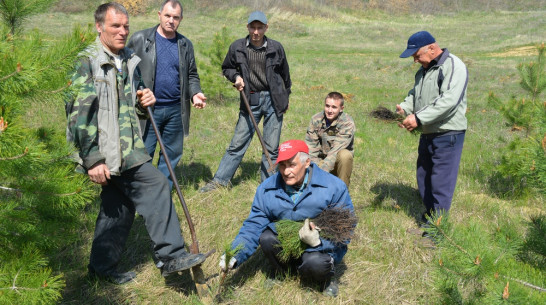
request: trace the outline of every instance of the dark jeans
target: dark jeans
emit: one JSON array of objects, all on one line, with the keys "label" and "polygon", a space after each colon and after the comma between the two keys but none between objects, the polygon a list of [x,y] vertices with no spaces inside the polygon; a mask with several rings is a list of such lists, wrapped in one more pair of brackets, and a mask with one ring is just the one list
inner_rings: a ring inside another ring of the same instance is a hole
[{"label": "dark jeans", "polygon": [[[221,161],[218,169],[213,179],[217,183],[226,186],[234,175],[253,137],[255,130],[250,117],[247,113],[241,111],[237,122],[232,140]],[[283,116],[278,117],[275,113],[271,98],[268,91],[263,91],[259,93],[259,102],[255,105],[250,105],[254,117],[258,125],[262,117],[264,118],[263,127],[263,137],[264,143],[274,166],[278,153],[278,149],[283,120]],[[266,156],[262,152],[261,171],[261,180],[263,181],[271,175],[267,170],[269,166]]]},{"label": "dark jeans", "polygon": [[100,211],[97,218],[89,265],[96,273],[107,274],[115,270],[119,262],[135,216],[135,211],[144,218],[146,228],[153,243],[154,256],[164,262],[180,256],[186,252],[184,248],[184,240],[181,234],[180,225],[177,215],[171,200],[169,185],[165,176],[149,163],[139,166],[124,172],[119,176],[112,176],[107,185],[102,187]]},{"label": "dark jeans", "polygon": [[417,168],[416,174],[418,186],[421,197],[426,209],[426,213],[430,216],[432,212],[439,213],[444,212],[448,212],[450,208],[457,180],[459,166],[462,152],[465,132],[457,134],[436,136],[425,135],[421,135],[418,151]]},{"label": "dark jeans", "polygon": [[328,254],[317,252],[304,252],[300,259],[291,261],[285,264],[279,261],[277,255],[281,250],[277,236],[274,232],[269,229],[267,229],[261,234],[259,242],[262,250],[276,272],[282,272],[287,270],[291,265],[295,265],[297,268],[298,274],[304,279],[319,283],[326,283],[334,274],[334,259]]},{"label": "dark jeans", "polygon": [[[174,171],[182,156],[183,152],[184,131],[181,116],[181,104],[174,104],[167,106],[156,106],[153,113],[154,119],[161,136],[167,155]],[[144,132],[143,139],[148,152],[153,159],[158,140],[150,120],[148,120]],[[173,182],[171,177],[162,152],[160,150],[157,168],[168,178],[170,187],[172,190]]]}]

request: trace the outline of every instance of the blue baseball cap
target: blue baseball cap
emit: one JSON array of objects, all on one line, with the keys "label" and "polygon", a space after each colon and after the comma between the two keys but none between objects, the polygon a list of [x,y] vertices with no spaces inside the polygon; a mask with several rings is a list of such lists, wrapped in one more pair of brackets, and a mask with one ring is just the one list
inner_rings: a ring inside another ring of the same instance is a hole
[{"label": "blue baseball cap", "polygon": [[400,55],[400,58],[406,58],[412,55],[416,52],[422,47],[433,43],[436,42],[435,39],[429,32],[425,31],[421,31],[414,34],[408,39],[407,46],[406,50]]},{"label": "blue baseball cap", "polygon": [[260,11],[255,11],[251,13],[248,19],[248,24],[252,23],[254,21],[258,21],[262,23],[267,25],[267,19],[264,13]]}]

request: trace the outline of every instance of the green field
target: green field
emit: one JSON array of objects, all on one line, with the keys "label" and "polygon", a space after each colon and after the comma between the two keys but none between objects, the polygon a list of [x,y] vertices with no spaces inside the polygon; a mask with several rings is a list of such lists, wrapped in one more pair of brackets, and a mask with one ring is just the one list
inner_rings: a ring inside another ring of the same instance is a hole
[{"label": "green field", "polygon": [[[283,43],[287,53],[293,84],[289,110],[284,117],[282,141],[295,138],[303,139],[311,116],[322,109],[324,96],[332,90],[348,95],[345,110],[356,120],[355,163],[350,191],[360,222],[347,254],[336,275],[340,282],[340,296],[332,300],[309,287],[301,286],[297,278],[291,277],[270,291],[263,288],[267,263],[259,251],[246,263],[228,276],[221,304],[441,304],[443,298],[433,284],[437,250],[421,249],[414,244],[417,238],[406,233],[406,229],[416,227],[416,219],[423,211],[417,191],[415,172],[418,138],[392,124],[372,119],[368,114],[379,105],[394,109],[413,84],[413,75],[419,67],[410,60],[397,57],[404,50],[408,36],[419,30],[427,30],[435,36],[441,47],[446,47],[466,63],[469,71],[468,100],[468,128],[450,220],[460,227],[471,221],[492,232],[500,219],[509,222],[523,234],[530,216],[545,213],[544,196],[536,191],[522,198],[509,197],[512,188],[494,175],[504,146],[516,135],[501,115],[486,103],[490,91],[504,100],[526,94],[519,86],[517,64],[536,59],[536,46],[546,38],[546,12],[471,12],[428,15],[410,14],[393,15],[377,11],[360,12],[347,10],[323,9],[311,15],[301,11],[272,8],[265,11],[270,20],[268,36]],[[258,171],[261,147],[255,138],[232,182],[232,188],[205,194],[197,193],[198,188],[211,179],[231,138],[239,107],[237,92],[226,85],[227,95],[222,99],[210,97],[206,109],[192,111],[190,136],[184,141],[184,156],[176,171],[195,224],[201,251],[218,250],[202,265],[214,293],[218,287],[218,261],[224,244],[232,240],[249,212],[255,190],[259,183]],[[136,220],[120,269],[136,269],[138,276],[135,282],[124,286],[116,286],[86,278],[86,268],[99,201],[91,203],[82,216],[87,220],[79,242],[59,251],[51,260],[54,271],[64,274],[67,283],[61,304],[184,304],[199,303],[188,273],[164,279],[153,265],[150,243],[141,218]],[[213,36],[225,25],[231,38],[246,36],[245,21],[251,9],[246,7],[207,10],[190,5],[178,30],[193,41],[198,61],[209,61],[202,53],[211,46]],[[54,37],[69,32],[74,25],[92,23],[92,14],[50,12],[31,18],[26,27],[48,31]],[[29,113],[34,119],[28,122],[58,122],[59,131],[65,129],[63,103],[36,107]],[[131,33],[155,25],[158,14],[151,13],[131,18]],[[190,242],[186,223],[182,222],[183,236]],[[184,219],[182,210],[175,199],[180,218]]]}]

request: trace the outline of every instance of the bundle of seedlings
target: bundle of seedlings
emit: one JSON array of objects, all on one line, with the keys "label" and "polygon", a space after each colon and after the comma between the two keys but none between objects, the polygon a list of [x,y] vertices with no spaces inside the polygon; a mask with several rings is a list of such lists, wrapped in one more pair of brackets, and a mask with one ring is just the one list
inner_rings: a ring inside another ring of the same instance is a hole
[{"label": "bundle of seedlings", "polygon": [[404,118],[403,116],[386,108],[387,107],[379,106],[376,109],[370,112],[370,116],[385,121],[393,122],[391,121],[398,122],[402,122]]},{"label": "bundle of seedlings", "polygon": [[[355,214],[347,208],[337,206],[323,210],[316,218],[310,220],[312,221],[320,232],[321,238],[327,239],[334,243],[347,243],[351,238],[358,220]],[[299,239],[299,231],[304,223],[291,220],[281,220],[276,223],[276,227],[281,250],[278,255],[279,260],[283,262],[287,262],[292,259],[296,259],[300,257],[308,246]]]},{"label": "bundle of seedlings", "polygon": [[[393,122],[399,125],[404,121],[405,117],[396,112],[394,112],[382,106],[378,106],[376,109],[370,112],[370,116],[381,120],[387,122]],[[421,133],[416,128],[409,132],[414,135],[418,135]]]}]

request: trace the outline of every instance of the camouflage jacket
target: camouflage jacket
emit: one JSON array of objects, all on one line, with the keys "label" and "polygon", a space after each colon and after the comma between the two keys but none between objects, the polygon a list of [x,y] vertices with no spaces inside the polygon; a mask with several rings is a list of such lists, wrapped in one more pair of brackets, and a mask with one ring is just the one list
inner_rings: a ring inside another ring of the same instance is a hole
[{"label": "camouflage jacket", "polygon": [[324,111],[313,115],[307,131],[305,141],[309,148],[309,154],[312,161],[319,165],[321,169],[330,172],[334,169],[337,154],[341,149],[346,149],[353,153],[353,144],[355,128],[355,124],[352,118],[344,112],[341,112],[337,119],[327,127]]},{"label": "camouflage jacket", "polygon": [[81,54],[80,60],[76,63],[75,71],[72,76],[70,92],[66,105],[67,121],[67,141],[73,142],[78,150],[77,161],[79,165],[77,171],[85,173],[92,166],[99,163],[105,163],[113,175],[117,175],[126,170],[146,162],[150,159],[141,137],[139,118],[145,118],[146,114],[136,101],[136,90],[142,83],[137,63],[141,60],[126,48],[120,51],[122,62],[122,71],[117,70],[112,56],[105,51],[98,37],[94,44]]}]

